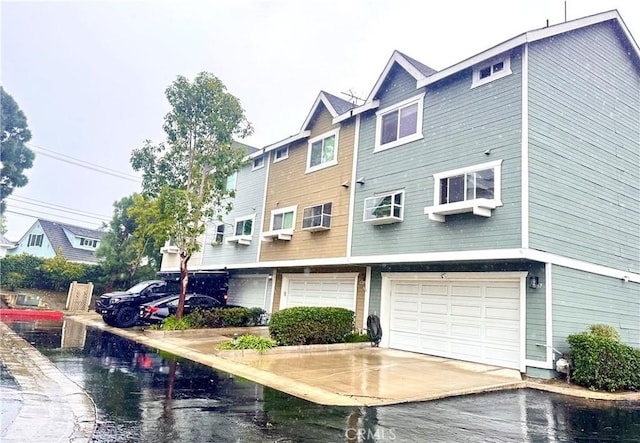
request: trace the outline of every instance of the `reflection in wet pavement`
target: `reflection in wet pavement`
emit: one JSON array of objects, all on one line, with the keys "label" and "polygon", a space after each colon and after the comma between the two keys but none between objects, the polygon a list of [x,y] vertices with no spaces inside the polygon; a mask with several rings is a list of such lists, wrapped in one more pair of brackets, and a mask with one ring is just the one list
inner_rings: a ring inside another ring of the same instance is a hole
[{"label": "reflection in wet pavement", "polygon": [[99,421],[94,442],[315,442],[391,442],[437,441],[448,442],[593,441],[640,441],[640,405],[584,400],[530,390],[505,391],[429,402],[366,408],[331,407],[314,404],[211,368],[150,349],[114,334],[68,322],[13,322],[12,328],[44,353],[70,378],[85,388],[97,405]]}]

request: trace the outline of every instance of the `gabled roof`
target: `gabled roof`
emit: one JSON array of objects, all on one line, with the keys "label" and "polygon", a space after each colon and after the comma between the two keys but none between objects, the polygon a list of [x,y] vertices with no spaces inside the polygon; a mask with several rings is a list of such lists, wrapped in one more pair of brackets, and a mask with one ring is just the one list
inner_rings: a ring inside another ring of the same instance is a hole
[{"label": "gabled roof", "polygon": [[369,95],[365,101],[365,104],[374,101],[377,94],[387,78],[393,67],[396,63],[400,66],[418,81],[421,81],[435,74],[437,71],[398,51],[395,49],[390,58]]},{"label": "gabled roof", "polygon": [[320,91],[305,120],[299,132],[284,139],[267,146],[263,148],[264,152],[269,152],[299,140],[309,137],[310,133],[309,126],[321,103],[325,107],[334,119],[333,123],[336,123],[335,119],[341,115],[349,116],[348,112],[357,105],[324,91]]},{"label": "gabled roof", "polygon": [[632,52],[636,58],[636,64],[640,58],[640,49],[616,9],[546,27],[526,32],[484,51],[461,62],[444,69],[433,75],[418,81],[416,86],[419,88],[436,82],[453,74],[504,53],[519,46],[555,36],[561,34],[596,24],[612,20],[617,23],[628,42]]},{"label": "gabled roof", "polygon": [[75,248],[72,246],[64,231],[65,229],[77,236],[100,240],[105,232],[51,221],[40,219],[38,221],[54,250],[55,251],[61,250],[63,257],[70,261],[88,263],[98,263],[94,251]]},{"label": "gabled roof", "polygon": [[321,103],[325,106],[333,118],[345,113],[356,106],[354,104],[324,91],[320,91],[316,99],[301,128],[301,131],[305,131],[309,129],[310,124]]},{"label": "gabled roof", "polygon": [[232,145],[233,146],[237,148],[241,148],[245,150],[247,156],[250,156],[258,151],[259,151],[259,149],[248,145],[244,143],[239,142],[235,140],[233,140]]},{"label": "gabled roof", "polygon": [[7,249],[11,249],[15,247],[16,245],[15,243],[7,239],[4,235],[0,234],[0,247],[3,247]]}]

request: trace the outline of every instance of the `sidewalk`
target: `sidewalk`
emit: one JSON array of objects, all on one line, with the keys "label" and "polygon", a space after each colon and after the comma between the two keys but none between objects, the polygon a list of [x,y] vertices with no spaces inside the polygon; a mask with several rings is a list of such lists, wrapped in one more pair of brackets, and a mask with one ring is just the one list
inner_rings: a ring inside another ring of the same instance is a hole
[{"label": "sidewalk", "polygon": [[612,393],[596,392],[557,380],[522,379],[520,371],[383,348],[373,348],[367,343],[300,346],[275,348],[263,353],[252,351],[218,351],[217,344],[232,339],[234,333],[268,336],[267,327],[211,329],[182,331],[163,331],[113,328],[106,325],[98,315],[84,314],[67,318],[129,338],[136,341],[250,380],[319,404],[347,406],[374,406],[432,400],[447,397],[515,388],[529,388],[594,399],[640,401],[640,393]]},{"label": "sidewalk", "polygon": [[5,442],[70,442],[77,443],[90,441],[94,432],[96,417],[95,405],[83,389],[69,379],[52,363],[38,351],[14,332],[4,323],[0,321],[0,359],[13,377],[20,388],[7,404],[3,404],[3,413],[7,413],[11,419],[6,428],[4,421],[0,441]]}]

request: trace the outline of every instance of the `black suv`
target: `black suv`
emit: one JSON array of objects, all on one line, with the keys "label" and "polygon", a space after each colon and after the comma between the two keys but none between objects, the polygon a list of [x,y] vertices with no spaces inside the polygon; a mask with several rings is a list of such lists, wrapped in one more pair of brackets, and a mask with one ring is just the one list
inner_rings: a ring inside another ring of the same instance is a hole
[{"label": "black suv", "polygon": [[[140,282],[127,291],[107,293],[101,296],[95,303],[95,311],[102,316],[103,320],[109,325],[124,328],[132,327],[140,321],[139,316],[140,308],[142,304],[151,302],[167,296],[180,295],[180,287],[179,274],[174,272],[168,272],[157,275],[166,280],[152,280]],[[197,293],[211,296],[217,299],[222,307],[226,305],[228,285],[228,273],[224,271],[197,271],[189,274],[187,293]]]},{"label": "black suv", "polygon": [[180,294],[180,281],[149,280],[138,283],[126,291],[122,291],[103,294],[95,303],[95,311],[102,316],[103,319],[108,325],[126,328],[134,326],[139,320],[139,308],[141,304],[153,301],[167,296]]}]

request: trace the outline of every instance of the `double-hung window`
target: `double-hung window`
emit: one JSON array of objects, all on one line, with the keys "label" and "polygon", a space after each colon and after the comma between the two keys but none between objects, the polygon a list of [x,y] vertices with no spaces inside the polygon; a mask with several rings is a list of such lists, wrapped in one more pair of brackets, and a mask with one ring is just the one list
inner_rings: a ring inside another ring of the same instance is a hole
[{"label": "double-hung window", "polygon": [[502,205],[501,198],[501,160],[459,169],[434,174],[434,206],[424,208],[424,214],[428,214],[430,219],[444,223],[446,215],[469,212],[486,217],[490,217],[493,209]]},{"label": "double-hung window", "polygon": [[381,194],[365,199],[363,221],[372,224],[387,224],[399,222],[403,221],[404,205],[404,190]]},{"label": "double-hung window", "polygon": [[331,223],[332,203],[325,203],[318,205],[304,208],[303,214],[302,227],[303,229],[313,231],[330,229]]},{"label": "double-hung window", "polygon": [[376,114],[376,128],[375,151],[378,151],[387,149],[423,138],[422,132],[423,108],[424,94],[417,96],[378,111]]},{"label": "double-hung window", "polygon": [[510,56],[507,54],[486,62],[475,67],[473,73],[472,88],[495,80],[511,74],[510,63]]},{"label": "double-hung window", "polygon": [[234,173],[227,177],[226,186],[226,190],[229,192],[234,192],[237,188],[237,177],[238,173],[234,171]]},{"label": "double-hung window", "polygon": [[234,235],[227,238],[227,243],[235,242],[239,244],[246,245],[250,245],[253,233],[253,227],[255,218],[255,214],[244,217],[236,218],[234,224]]},{"label": "double-hung window", "polygon": [[220,222],[216,224],[214,238],[212,242],[212,246],[214,246],[221,245],[223,241],[224,237],[225,229],[225,224],[221,222]]},{"label": "double-hung window", "polygon": [[275,239],[282,240],[290,240],[293,234],[296,217],[297,206],[292,206],[290,207],[276,209],[271,211],[270,230],[266,232],[263,232],[262,237],[263,241],[271,241]]},{"label": "double-hung window", "polygon": [[309,140],[308,145],[307,168],[307,172],[311,172],[317,170],[337,164],[338,137],[339,129],[336,129]]}]

